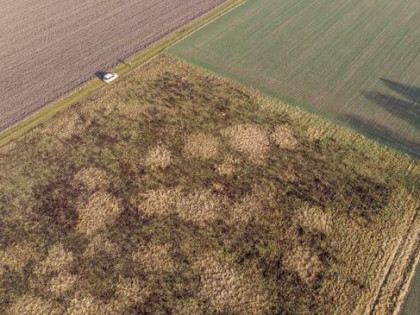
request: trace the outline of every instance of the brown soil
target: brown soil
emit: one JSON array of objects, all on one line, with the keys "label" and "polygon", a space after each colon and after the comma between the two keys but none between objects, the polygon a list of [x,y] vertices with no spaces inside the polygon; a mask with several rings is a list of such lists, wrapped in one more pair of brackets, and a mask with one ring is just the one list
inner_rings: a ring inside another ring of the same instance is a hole
[{"label": "brown soil", "polygon": [[4,130],[38,109],[94,77],[95,72],[110,69],[121,61],[220,4],[225,0],[193,0],[189,1],[175,0],[127,0],[122,2],[117,0],[89,1],[41,0],[29,3],[23,0],[6,0],[2,5],[0,20],[0,72],[3,78],[0,82],[0,131]]}]

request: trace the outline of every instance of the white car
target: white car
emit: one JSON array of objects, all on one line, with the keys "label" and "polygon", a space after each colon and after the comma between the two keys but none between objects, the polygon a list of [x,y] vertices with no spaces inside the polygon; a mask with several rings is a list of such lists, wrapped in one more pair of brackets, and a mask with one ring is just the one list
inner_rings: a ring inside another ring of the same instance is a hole
[{"label": "white car", "polygon": [[102,80],[107,83],[111,83],[112,82],[118,78],[118,74],[114,73],[109,73],[111,72],[107,73],[103,76]]}]

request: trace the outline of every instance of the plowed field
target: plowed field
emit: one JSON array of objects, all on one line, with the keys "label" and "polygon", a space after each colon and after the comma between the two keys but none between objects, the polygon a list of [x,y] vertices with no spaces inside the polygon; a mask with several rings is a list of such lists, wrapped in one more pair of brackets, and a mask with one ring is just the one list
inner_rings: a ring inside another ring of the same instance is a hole
[{"label": "plowed field", "polygon": [[0,131],[9,127],[29,114],[82,84],[94,76],[95,72],[111,68],[128,56],[158,40],[172,31],[184,25],[205,12],[224,2],[223,0],[140,0],[77,0],[73,1],[57,0],[41,0],[30,2],[22,0],[7,0],[2,3],[0,11],[0,75]]}]

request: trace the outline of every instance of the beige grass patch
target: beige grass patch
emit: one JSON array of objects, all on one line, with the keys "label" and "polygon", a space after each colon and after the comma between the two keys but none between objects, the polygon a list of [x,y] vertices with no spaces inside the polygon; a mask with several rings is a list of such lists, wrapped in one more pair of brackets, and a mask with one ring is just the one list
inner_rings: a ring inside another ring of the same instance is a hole
[{"label": "beige grass patch", "polygon": [[190,135],[186,137],[184,148],[183,150],[186,156],[201,159],[209,159],[216,158],[219,153],[219,143],[218,139],[211,135],[202,133],[195,133]]},{"label": "beige grass patch", "polygon": [[309,126],[306,132],[309,139],[310,140],[314,142],[317,141],[321,140],[323,137],[325,132],[325,128],[318,126],[314,125],[316,126]]},{"label": "beige grass patch", "polygon": [[164,169],[168,167],[172,162],[172,154],[171,152],[166,146],[162,145],[158,145],[150,149],[147,154],[145,161],[145,165],[153,170],[162,169]]},{"label": "beige grass patch", "polygon": [[270,137],[270,138],[275,144],[281,148],[292,149],[293,149],[297,146],[298,142],[296,138],[292,133],[288,125],[280,125],[276,126],[273,132]]},{"label": "beige grass patch", "polygon": [[59,296],[62,295],[71,289],[74,285],[78,277],[67,272],[61,272],[56,276],[51,279],[49,284],[49,288],[51,292]]},{"label": "beige grass patch", "polygon": [[17,146],[17,142],[15,141],[11,141],[13,142],[8,143],[5,145],[0,147],[0,154],[7,154],[14,150]]},{"label": "beige grass patch", "polygon": [[52,273],[56,272],[60,272],[67,271],[72,264],[74,260],[73,253],[65,250],[62,244],[58,244],[51,247],[45,260],[40,263],[35,270],[37,274],[43,274],[43,275]]},{"label": "beige grass patch", "polygon": [[0,276],[3,274],[4,270],[3,268],[7,267],[9,269],[15,272],[21,272],[23,268],[31,259],[35,259],[36,256],[32,248],[27,245],[23,244],[15,244],[8,247],[4,250],[0,250]]},{"label": "beige grass patch", "polygon": [[78,171],[74,177],[75,182],[80,185],[81,185],[86,189],[91,192],[93,192],[99,189],[104,189],[108,186],[109,182],[108,176],[105,170],[100,169],[93,167],[89,167],[91,168],[86,168]]},{"label": "beige grass patch", "polygon": [[321,232],[327,234],[331,232],[332,226],[332,217],[329,213],[325,212],[321,209],[316,207],[305,207],[297,211],[295,218],[295,222],[302,227],[313,232]]},{"label": "beige grass patch", "polygon": [[225,176],[229,176],[235,173],[236,169],[238,168],[239,162],[238,160],[231,156],[229,156],[225,158],[225,159],[217,168],[217,173],[218,171],[219,175]]},{"label": "beige grass patch", "polygon": [[147,215],[155,215],[166,216],[174,214],[179,215],[184,221],[191,221],[198,224],[203,225],[210,222],[213,222],[218,219],[226,204],[225,198],[221,197],[207,189],[197,189],[188,193],[179,188],[166,190],[164,189],[150,191],[142,195],[143,200],[138,207],[139,210]]},{"label": "beige grass patch", "polygon": [[72,299],[68,308],[65,314],[74,315],[87,315],[106,314],[110,314],[107,305],[88,295],[79,295]]},{"label": "beige grass patch", "polygon": [[227,137],[231,146],[236,150],[241,153],[254,162],[261,163],[265,158],[270,148],[270,145],[268,133],[261,127],[259,125],[251,124],[239,124],[241,125],[234,126],[224,130],[223,135]]},{"label": "beige grass patch", "polygon": [[285,266],[289,271],[296,272],[299,276],[305,283],[310,284],[314,281],[317,275],[322,271],[323,267],[321,262],[317,254],[311,248],[298,245],[293,250],[283,261]]},{"label": "beige grass patch", "polygon": [[20,315],[38,315],[42,314],[55,315],[60,315],[64,313],[64,311],[61,306],[57,303],[37,297],[29,295],[25,295],[18,298],[11,306],[8,310],[7,314]]},{"label": "beige grass patch", "polygon": [[124,278],[119,281],[117,285],[116,294],[116,299],[115,304],[118,304],[126,306],[130,306],[135,304],[144,303],[148,297],[152,292],[147,284],[142,282],[138,279]]},{"label": "beige grass patch", "polygon": [[83,254],[85,258],[93,258],[99,253],[105,253],[111,257],[115,257],[119,255],[120,253],[120,249],[117,244],[114,243],[108,240],[106,236],[102,234],[98,234],[93,237],[90,241],[90,242],[87,246]]},{"label": "beige grass patch", "polygon": [[145,246],[138,251],[133,254],[133,258],[134,262],[138,263],[145,271],[150,272],[168,272],[174,270],[174,262],[170,255],[170,245],[153,245],[151,246]]},{"label": "beige grass patch", "polygon": [[83,129],[86,124],[84,124],[76,110],[71,109],[59,114],[56,118],[46,123],[43,132],[50,135],[55,136],[66,139],[70,138],[75,134],[79,133]]},{"label": "beige grass patch", "polygon": [[252,192],[244,197],[233,205],[230,209],[230,219],[233,224],[240,222],[246,223],[250,222],[253,218],[257,217],[260,212],[261,214],[264,205],[273,201],[274,195],[263,191],[258,187],[254,187]]},{"label": "beige grass patch", "polygon": [[83,203],[78,206],[78,213],[79,217],[77,227],[77,231],[84,234],[91,235],[97,231],[113,223],[122,212],[122,208],[119,202],[115,197],[104,191],[99,191],[92,195],[87,202]]},{"label": "beige grass patch", "polygon": [[230,263],[224,262],[217,258],[218,254],[213,254],[202,258],[196,262],[194,268],[200,272],[201,280],[201,294],[204,299],[208,299],[217,312],[221,313],[264,314],[269,311],[271,304],[270,297],[267,291],[261,286],[262,280],[256,273],[244,274],[237,272]]}]

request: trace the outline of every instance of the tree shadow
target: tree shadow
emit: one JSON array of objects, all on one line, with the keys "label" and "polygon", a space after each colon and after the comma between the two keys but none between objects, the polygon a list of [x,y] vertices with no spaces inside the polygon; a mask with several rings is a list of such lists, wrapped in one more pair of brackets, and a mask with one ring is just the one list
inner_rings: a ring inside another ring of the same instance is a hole
[{"label": "tree shadow", "polygon": [[409,140],[395,132],[385,125],[380,123],[376,121],[360,115],[345,114],[341,117],[350,125],[355,129],[360,132],[368,136],[372,139],[385,144],[391,147],[409,154],[414,157],[420,158],[420,141],[415,141]]},{"label": "tree shadow", "polygon": [[408,122],[412,125],[418,130],[420,126],[420,104],[416,103],[417,102],[407,100],[382,93],[374,91],[369,92],[363,92],[364,97],[378,105],[393,115],[398,117]]},{"label": "tree shadow", "polygon": [[118,62],[123,64],[128,67],[131,68],[131,65],[123,60],[124,59],[117,58],[117,60]]},{"label": "tree shadow", "polygon": [[[397,82],[383,78],[381,78],[381,82],[390,90],[389,94],[376,91],[363,91],[362,94],[365,98],[394,116],[399,118],[405,121],[416,130],[420,130],[420,87],[410,86]],[[420,139],[414,141],[406,139],[403,135],[381,123],[359,115],[345,115],[344,119],[357,129],[365,132],[378,140],[398,149],[402,150],[417,157],[420,157]]]},{"label": "tree shadow", "polygon": [[393,81],[387,79],[381,78],[381,81],[389,88],[398,93],[402,96],[411,101],[418,104],[419,106],[420,100],[420,87],[415,87],[409,86]]}]

